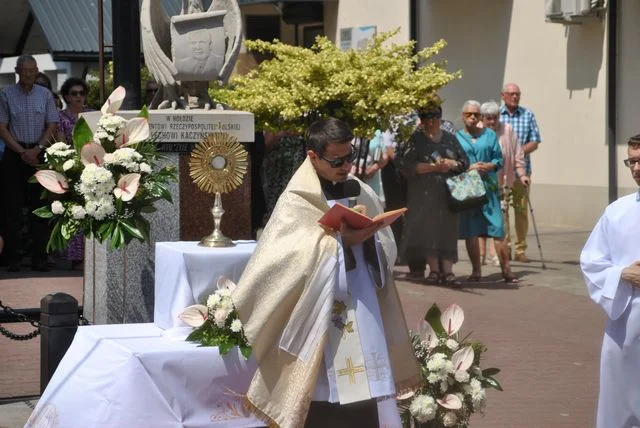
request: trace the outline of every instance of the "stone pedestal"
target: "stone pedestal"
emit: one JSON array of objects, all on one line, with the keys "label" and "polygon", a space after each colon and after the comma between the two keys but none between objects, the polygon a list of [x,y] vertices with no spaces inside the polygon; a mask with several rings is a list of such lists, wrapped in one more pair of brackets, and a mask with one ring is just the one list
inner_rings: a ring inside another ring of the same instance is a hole
[{"label": "stone pedestal", "polygon": [[[197,142],[212,132],[227,132],[246,144],[252,143],[254,138],[254,126],[253,115],[245,112],[212,110],[206,111],[161,110],[149,112],[152,134],[158,136],[158,148],[165,157],[165,164],[176,167],[178,180],[168,187],[173,199],[173,204],[163,201],[156,203],[157,212],[146,216],[151,225],[151,243],[145,244],[135,240],[121,250],[109,251],[107,244],[101,244],[93,240],[87,240],[85,261],[84,315],[90,321],[99,324],[153,322],[154,299],[155,243],[161,241],[198,241],[213,231],[213,218],[210,211],[213,206],[214,195],[199,191],[189,176],[188,160],[190,152]],[[223,196],[224,214],[221,227],[224,234],[233,239],[251,239],[251,196],[250,168],[248,170],[242,185],[231,193]],[[100,116],[100,112],[93,112],[84,114],[93,130]],[[138,112],[118,112],[122,117],[129,118],[136,116]]]}]

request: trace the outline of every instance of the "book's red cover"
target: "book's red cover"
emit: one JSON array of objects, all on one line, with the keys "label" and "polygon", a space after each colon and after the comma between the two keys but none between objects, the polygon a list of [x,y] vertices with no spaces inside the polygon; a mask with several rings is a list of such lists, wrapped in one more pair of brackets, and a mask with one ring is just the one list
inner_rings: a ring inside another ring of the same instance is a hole
[{"label": "book's red cover", "polygon": [[379,214],[372,219],[360,213],[341,204],[336,203],[319,219],[319,223],[335,230],[340,230],[341,222],[345,221],[350,228],[357,229],[365,228],[379,221],[383,222],[386,227],[399,218],[403,213],[407,211],[407,207]]}]

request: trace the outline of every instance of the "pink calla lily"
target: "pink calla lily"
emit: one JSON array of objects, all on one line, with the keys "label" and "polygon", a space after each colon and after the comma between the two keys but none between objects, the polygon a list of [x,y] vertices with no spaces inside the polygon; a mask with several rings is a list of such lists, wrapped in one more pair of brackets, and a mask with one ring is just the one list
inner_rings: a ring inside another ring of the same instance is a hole
[{"label": "pink calla lily", "polygon": [[236,289],[236,285],[234,282],[227,278],[221,275],[218,279],[217,284],[217,288],[218,290],[227,289],[232,292]]},{"label": "pink calla lily", "polygon": [[469,369],[473,363],[474,357],[474,352],[472,346],[468,346],[455,352],[452,356],[451,360],[456,371],[461,370],[465,371]]},{"label": "pink calla lily", "polygon": [[95,164],[101,167],[104,161],[105,151],[103,147],[99,144],[95,143],[88,143],[82,147],[80,156],[81,160],[84,165],[91,164]]},{"label": "pink calla lily", "polygon": [[448,336],[451,336],[458,332],[464,320],[464,313],[461,307],[455,304],[451,304],[441,315],[441,323],[446,332]]},{"label": "pink calla lily", "polygon": [[423,319],[421,319],[418,324],[417,328],[420,336],[423,337],[427,344],[427,349],[432,349],[436,347],[438,342],[437,336],[435,332],[429,323]]},{"label": "pink calla lily", "polygon": [[120,199],[126,202],[132,199],[135,195],[138,189],[141,175],[136,173],[124,175],[120,178],[116,186],[113,191],[115,197]]},{"label": "pink calla lily", "polygon": [[186,324],[192,327],[198,327],[202,326],[208,317],[208,308],[204,305],[197,304],[185,308],[183,312],[179,315],[179,319],[180,319]]},{"label": "pink calla lily", "polygon": [[438,404],[445,408],[449,409],[454,410],[460,409],[462,407],[462,403],[459,397],[455,395],[451,394],[446,394],[442,399],[438,399],[436,400]]},{"label": "pink calla lily", "polygon": [[150,136],[150,127],[147,119],[142,117],[137,117],[127,121],[126,125],[121,129],[120,133],[116,136],[115,143],[116,147],[119,148],[134,145],[149,138]]},{"label": "pink calla lily", "polygon": [[53,193],[60,194],[64,194],[68,190],[69,186],[67,181],[65,177],[61,174],[51,170],[41,170],[37,172],[36,171],[35,176],[39,184],[40,184],[49,191]]},{"label": "pink calla lily", "polygon": [[104,114],[115,114],[118,110],[122,104],[125,98],[126,92],[125,87],[119,86],[113,91],[105,102],[100,111]]},{"label": "pink calla lily", "polygon": [[414,396],[415,395],[415,391],[410,391],[403,394],[397,395],[396,398],[398,400],[405,400]]}]

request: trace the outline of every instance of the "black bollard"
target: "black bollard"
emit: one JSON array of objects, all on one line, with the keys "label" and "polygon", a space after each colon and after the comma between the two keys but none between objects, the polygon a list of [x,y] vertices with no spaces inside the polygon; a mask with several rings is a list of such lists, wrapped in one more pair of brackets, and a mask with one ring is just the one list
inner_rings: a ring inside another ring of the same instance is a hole
[{"label": "black bollard", "polygon": [[40,392],[43,393],[60,362],[72,342],[78,326],[78,302],[74,297],[64,293],[48,294],[41,299],[41,313],[40,322],[41,344],[41,361]]}]

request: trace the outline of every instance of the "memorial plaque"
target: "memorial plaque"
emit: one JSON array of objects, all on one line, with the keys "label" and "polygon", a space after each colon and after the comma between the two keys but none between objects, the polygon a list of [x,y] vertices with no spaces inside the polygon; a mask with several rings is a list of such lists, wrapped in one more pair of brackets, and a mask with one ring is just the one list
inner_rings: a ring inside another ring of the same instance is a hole
[{"label": "memorial plaque", "polygon": [[[157,140],[157,148],[159,152],[191,153],[196,144],[213,132],[226,132],[235,137],[242,143],[250,143],[254,141],[254,119],[253,114],[246,112],[223,110],[150,110],[149,115],[150,132]],[[101,114],[99,112],[83,113],[93,130]],[[126,119],[130,119],[138,115],[138,111],[121,111],[117,113]]]}]

